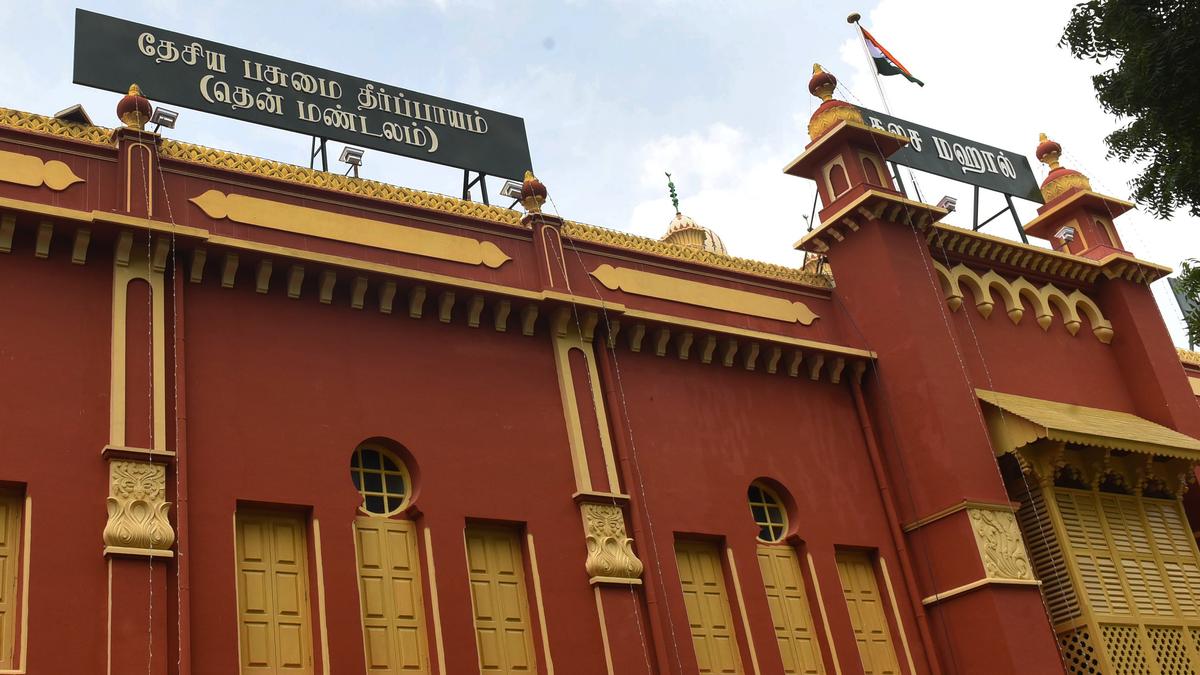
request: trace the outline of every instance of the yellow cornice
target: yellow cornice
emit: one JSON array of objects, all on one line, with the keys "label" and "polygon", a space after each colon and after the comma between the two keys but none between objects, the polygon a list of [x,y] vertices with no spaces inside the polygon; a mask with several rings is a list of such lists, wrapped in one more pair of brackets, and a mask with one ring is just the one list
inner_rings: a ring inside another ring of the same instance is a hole
[{"label": "yellow cornice", "polygon": [[[526,229],[517,211],[365,179],[345,176],[165,138],[161,145],[162,156],[178,161],[374,199]],[[566,221],[562,233],[576,240],[617,247],[648,254],[689,261],[701,265],[821,288],[832,288],[832,279],[827,275],[817,275],[795,268],[720,254],[576,222]],[[75,124],[49,117],[4,108],[0,108],[0,126],[60,137],[100,146],[113,146],[113,131],[100,127]]]},{"label": "yellow cornice", "polygon": [[1090,190],[1079,190],[1079,191],[1043,212],[1023,226],[1026,232],[1030,232],[1042,223],[1052,218],[1065,209],[1069,208],[1077,202],[1086,198],[1093,198],[1102,201],[1111,202],[1118,205],[1126,210],[1131,210],[1137,207],[1134,203],[1098,193]]},{"label": "yellow cornice", "polygon": [[1177,351],[1181,362],[1193,365],[1200,366],[1200,353],[1195,352],[1179,348]]}]

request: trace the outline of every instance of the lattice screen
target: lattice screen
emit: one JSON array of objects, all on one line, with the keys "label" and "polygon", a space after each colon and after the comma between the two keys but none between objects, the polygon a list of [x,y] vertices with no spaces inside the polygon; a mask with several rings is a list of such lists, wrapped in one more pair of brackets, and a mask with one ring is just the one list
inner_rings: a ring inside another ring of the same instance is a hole
[{"label": "lattice screen", "polygon": [[1078,629],[1061,633],[1058,637],[1060,650],[1063,656],[1068,675],[1100,675],[1103,671],[1100,663],[1096,656],[1096,650],[1093,645],[1089,629],[1085,626]]}]

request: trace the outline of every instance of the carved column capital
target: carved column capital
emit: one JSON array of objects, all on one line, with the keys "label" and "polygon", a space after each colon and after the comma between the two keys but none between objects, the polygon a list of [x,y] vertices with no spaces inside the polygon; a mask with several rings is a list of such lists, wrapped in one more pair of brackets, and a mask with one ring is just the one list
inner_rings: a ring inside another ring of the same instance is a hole
[{"label": "carved column capital", "polygon": [[128,460],[111,460],[109,464],[110,474],[110,492],[107,501],[108,520],[103,532],[106,554],[122,554],[169,557],[173,555],[171,548],[176,538],[168,517],[170,505],[165,499],[166,489],[166,466],[156,463]]},{"label": "carved column capital", "polygon": [[588,556],[584,565],[592,583],[641,584],[640,577],[644,566],[632,549],[632,539],[627,536],[623,511],[616,504],[581,503],[580,508],[584,526]]}]

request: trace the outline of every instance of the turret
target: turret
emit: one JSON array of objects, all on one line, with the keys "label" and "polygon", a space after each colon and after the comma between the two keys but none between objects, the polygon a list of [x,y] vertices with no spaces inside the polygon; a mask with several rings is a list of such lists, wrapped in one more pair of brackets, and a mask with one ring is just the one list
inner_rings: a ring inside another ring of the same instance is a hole
[{"label": "turret", "polygon": [[1041,134],[1035,154],[1039,160],[1049,166],[1050,170],[1040,188],[1046,203],[1038,209],[1038,216],[1025,226],[1025,231],[1032,236],[1048,240],[1056,250],[1094,259],[1101,260],[1115,253],[1127,253],[1113,225],[1113,219],[1134,207],[1131,203],[1094,192],[1087,176],[1076,170],[1062,166],[1060,160],[1062,149],[1060,144]]}]

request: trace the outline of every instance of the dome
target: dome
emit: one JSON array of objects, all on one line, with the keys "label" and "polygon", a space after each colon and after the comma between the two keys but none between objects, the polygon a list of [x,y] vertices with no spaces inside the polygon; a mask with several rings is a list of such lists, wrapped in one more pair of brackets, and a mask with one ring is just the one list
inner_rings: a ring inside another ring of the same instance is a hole
[{"label": "dome", "polygon": [[710,229],[700,226],[691,218],[677,212],[668,229],[661,239],[666,242],[704,250],[718,254],[727,255],[727,250],[722,240]]}]

